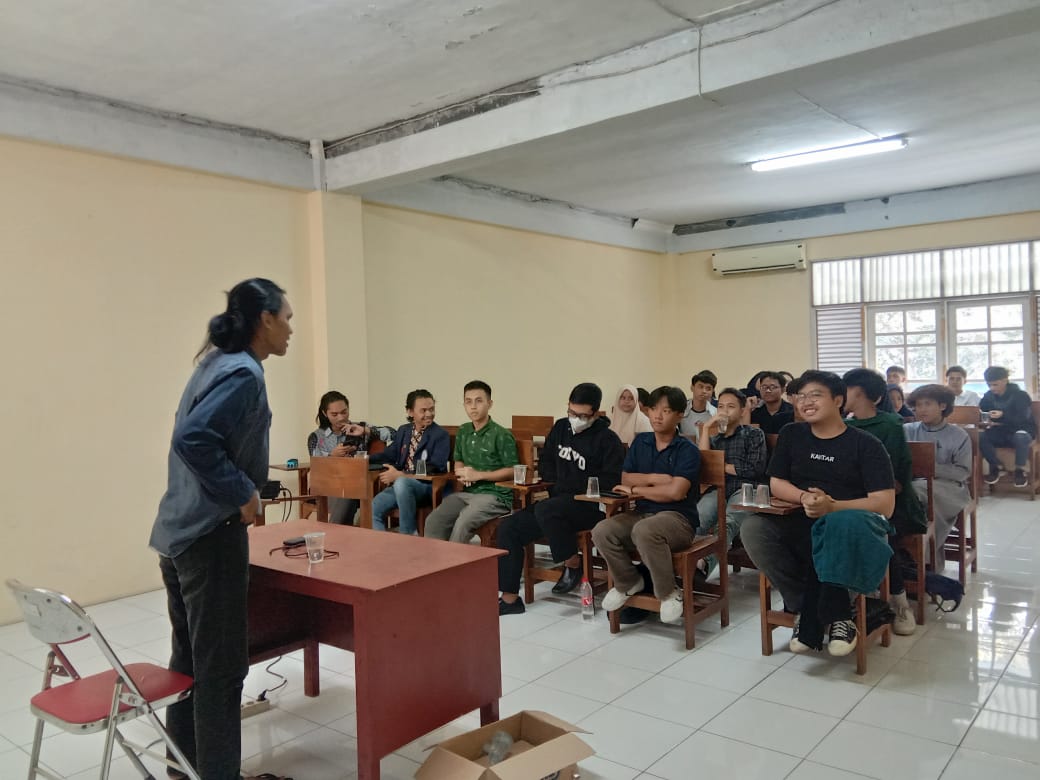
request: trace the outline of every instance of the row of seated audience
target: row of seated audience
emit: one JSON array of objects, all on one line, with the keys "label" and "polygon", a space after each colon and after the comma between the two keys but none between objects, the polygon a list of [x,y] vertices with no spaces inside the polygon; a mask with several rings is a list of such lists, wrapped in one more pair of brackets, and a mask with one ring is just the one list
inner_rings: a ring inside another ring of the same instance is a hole
[{"label": "row of seated audience", "polygon": [[[727,544],[739,537],[750,558],[781,592],[786,609],[796,615],[791,647],[796,653],[822,649],[825,635],[831,655],[849,654],[857,643],[848,590],[873,589],[888,568],[896,634],[911,634],[916,626],[907,598],[899,557],[892,554],[902,537],[926,532],[925,483],[912,480],[909,440],[936,443],[935,532],[939,550],[968,499],[967,482],[972,472],[970,439],[963,429],[945,422],[958,400],[975,400],[963,387],[965,371],[955,366],[947,374],[951,385],[923,385],[908,396],[916,421],[905,424],[892,402],[901,402],[905,371],[893,366],[886,377],[871,369],[854,369],[843,376],[809,370],[796,379],[785,372],[759,371],[744,390],[728,387],[716,394],[717,378],[709,370],[693,375],[689,401],[680,388],[662,386],[650,393],[629,384],[618,390],[609,417],[599,416],[603,392],[592,382],[576,385],[568,398],[567,417],[557,420],[548,434],[539,464],[540,479],[548,484],[548,497],[512,514],[513,492],[494,483],[511,479],[519,457],[514,435],[491,418],[491,386],[477,379],[464,385],[463,402],[469,422],[459,427],[451,460],[460,489],[447,494],[426,520],[426,537],[467,543],[486,522],[498,517],[497,544],[508,552],[499,562],[500,615],[524,613],[519,593],[525,546],[544,537],[561,572],[552,592],[567,593],[579,586],[583,569],[576,534],[589,530],[614,582],[601,603],[606,611],[622,609],[629,597],[650,589],[660,602],[661,621],[676,622],[683,616],[682,594],[672,567],[672,553],[717,530],[715,493],[699,491],[700,450],[725,451]],[[387,513],[398,509],[401,533],[416,533],[416,507],[431,502],[431,482],[414,479],[416,462],[423,461],[429,475],[449,470],[449,434],[435,422],[435,400],[428,390],[415,390],[405,399],[409,422],[396,430],[350,421],[348,400],[335,390],[322,397],[309,449],[312,456],[350,456],[377,438],[390,443],[371,459],[387,465],[379,480],[386,487],[373,501],[373,528],[385,530]],[[1001,474],[995,447],[1015,447],[1017,484],[1035,433],[1029,396],[1009,382],[1006,369],[991,366],[984,374],[990,389],[978,403],[992,423],[980,436],[980,451],[991,466],[987,482]],[[762,483],[767,477],[773,496],[800,508],[783,519],[736,508],[743,482]],[[632,509],[606,518],[600,505],[576,500],[592,476],[604,487],[636,499]],[[357,505],[330,504],[333,522],[350,522]],[[717,563],[710,557],[701,562],[697,576],[704,583]],[[766,436],[780,434],[767,464]],[[628,609],[621,622],[635,622],[644,616]],[[636,551],[643,565],[632,563]]]}]

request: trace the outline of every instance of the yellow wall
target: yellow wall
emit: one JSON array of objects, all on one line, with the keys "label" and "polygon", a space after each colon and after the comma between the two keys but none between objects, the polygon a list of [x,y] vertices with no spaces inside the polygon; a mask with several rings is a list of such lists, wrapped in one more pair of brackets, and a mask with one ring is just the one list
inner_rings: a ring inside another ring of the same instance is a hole
[{"label": "yellow wall", "polygon": [[[265,363],[274,415],[272,453],[300,452],[313,402],[312,360],[307,320],[310,296],[306,200],[303,194],[161,167],[0,139],[0,266],[4,271],[0,295],[6,331],[0,413],[0,471],[7,476],[0,564],[1,575],[66,589],[85,604],[160,586],[156,556],[147,549],[148,534],[165,482],[165,461],[174,412],[210,315],[224,309],[223,291],[246,276],[267,275],[287,289],[299,317],[288,357]],[[1,596],[0,623],[15,618],[12,600]]]},{"label": "yellow wall", "polygon": [[667,313],[658,304],[661,256],[652,254],[373,205],[364,204],[364,240],[368,310],[370,406],[363,414],[384,424],[402,423],[405,394],[416,387],[427,387],[438,400],[438,419],[445,423],[463,423],[462,388],[468,379],[485,379],[493,388],[493,416],[508,425],[512,414],[564,414],[569,391],[578,381],[596,381],[612,401],[617,386],[627,383],[649,386],[663,381],[658,358],[662,321]]}]

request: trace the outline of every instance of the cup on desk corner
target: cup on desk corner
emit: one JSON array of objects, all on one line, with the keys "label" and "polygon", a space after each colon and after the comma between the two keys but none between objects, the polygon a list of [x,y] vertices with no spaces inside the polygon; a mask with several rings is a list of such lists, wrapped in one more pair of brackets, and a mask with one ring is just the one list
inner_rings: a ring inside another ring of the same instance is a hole
[{"label": "cup on desk corner", "polygon": [[741,487],[741,499],[740,503],[746,506],[755,504],[755,485],[746,481]]},{"label": "cup on desk corner", "polygon": [[600,498],[600,489],[598,477],[589,477],[587,487],[586,496],[592,498]]},{"label": "cup on desk corner", "polygon": [[368,460],[369,454],[367,450],[358,450],[353,457],[364,460]]},{"label": "cup on desk corner", "polygon": [[526,483],[527,473],[527,465],[523,464],[514,465],[514,484],[518,484],[521,485]]},{"label": "cup on desk corner", "polygon": [[770,495],[769,486],[764,484],[756,486],[755,491],[755,505],[762,507],[766,507],[770,506]]},{"label": "cup on desk corner", "polygon": [[304,534],[304,537],[309,563],[313,564],[322,562],[324,560],[325,544],[325,532],[312,532]]},{"label": "cup on desk corner", "polygon": [[415,474],[418,478],[418,476],[427,476],[427,462],[425,458],[421,458],[415,462]]}]

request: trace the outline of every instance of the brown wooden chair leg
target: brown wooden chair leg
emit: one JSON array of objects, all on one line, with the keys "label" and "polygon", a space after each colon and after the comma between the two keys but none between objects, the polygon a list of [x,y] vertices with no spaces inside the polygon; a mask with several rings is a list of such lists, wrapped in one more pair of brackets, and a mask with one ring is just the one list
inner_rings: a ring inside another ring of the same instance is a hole
[{"label": "brown wooden chair leg", "polygon": [[921,627],[925,622],[925,604],[926,596],[925,583],[926,579],[925,550],[925,535],[921,534],[916,537],[915,543],[916,575],[916,599],[915,616],[917,624]]},{"label": "brown wooden chair leg", "polygon": [[525,603],[530,604],[534,602],[534,582],[531,573],[533,568],[535,551],[534,544],[529,544],[524,546],[524,569],[523,573],[524,599]]},{"label": "brown wooden chair leg", "polygon": [[[620,610],[616,610],[607,613],[610,627],[610,633],[615,634],[620,632]],[[608,570],[608,590],[613,587],[613,581]]]},{"label": "brown wooden chair leg", "polygon": [[765,575],[760,572],[759,581],[761,636],[762,654],[769,657],[773,652],[772,627],[769,623],[768,614],[771,608],[771,587],[769,582]]},{"label": "brown wooden chair leg", "polygon": [[693,571],[696,567],[697,562],[692,555],[686,555],[684,559],[684,563],[682,572],[683,618],[685,634],[686,650],[695,649],[695,626],[693,618],[694,610]]},{"label": "brown wooden chair leg", "polygon": [[972,551],[971,571],[974,573],[978,571],[978,553],[979,551],[977,531],[977,510],[973,508],[970,514],[970,528],[971,532],[970,541],[970,547]]},{"label": "brown wooden chair leg", "polygon": [[856,613],[855,622],[857,634],[857,644],[855,649],[856,657],[856,675],[865,675],[867,666],[867,651],[868,639],[866,621],[866,600],[864,595],[858,594],[856,598]]}]

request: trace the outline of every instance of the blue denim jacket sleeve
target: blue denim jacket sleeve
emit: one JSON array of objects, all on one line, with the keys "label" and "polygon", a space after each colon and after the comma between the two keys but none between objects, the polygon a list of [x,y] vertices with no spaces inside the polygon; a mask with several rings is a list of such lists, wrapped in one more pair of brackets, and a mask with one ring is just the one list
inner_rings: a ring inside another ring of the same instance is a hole
[{"label": "blue denim jacket sleeve", "polygon": [[227,441],[236,429],[240,427],[248,412],[257,406],[261,394],[255,377],[247,370],[243,369],[234,372],[212,387],[178,422],[173,433],[172,446],[174,451],[214,499],[241,506],[248,502],[256,490],[252,480],[231,461]]}]

